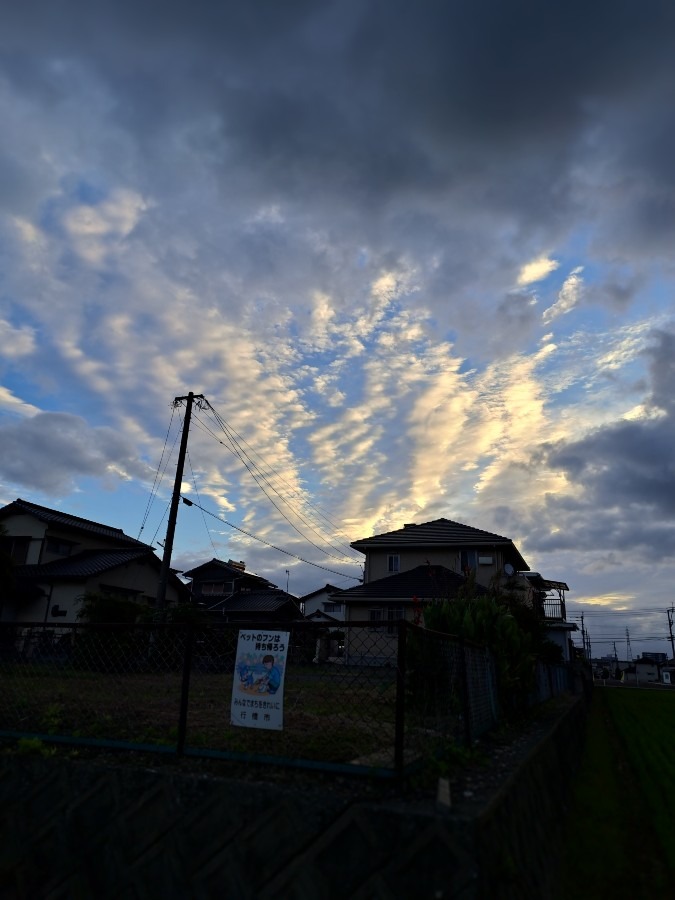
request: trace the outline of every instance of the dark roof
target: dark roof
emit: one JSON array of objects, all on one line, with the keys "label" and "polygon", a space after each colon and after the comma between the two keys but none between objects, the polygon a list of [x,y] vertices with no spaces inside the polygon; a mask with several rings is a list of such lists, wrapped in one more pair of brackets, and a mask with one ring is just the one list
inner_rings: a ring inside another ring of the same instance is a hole
[{"label": "dark roof", "polygon": [[324,592],[332,593],[339,590],[336,586],[327,583],[327,584],[313,591],[301,596],[300,600],[304,602],[305,601],[315,596]]},{"label": "dark roof", "polygon": [[127,535],[120,529],[41,506],[19,498],[0,510],[0,519],[14,513],[27,513],[46,523],[102,536],[124,544],[147,548],[147,545]]},{"label": "dark roof", "polygon": [[[370,548],[428,547],[433,546],[440,547],[491,546],[498,545],[515,547],[509,538],[443,518],[421,524],[406,524],[400,529],[351,542],[352,547],[363,552]],[[529,569],[526,565],[519,568]]]},{"label": "dark roof", "polygon": [[[442,599],[456,596],[461,587],[467,585],[467,579],[443,566],[437,565],[420,565],[415,568],[350,588],[331,595],[332,599],[348,603],[360,601],[385,600],[411,601],[414,597],[420,600]],[[487,589],[477,583],[474,587],[476,594],[488,594]]]},{"label": "dark roof", "polygon": [[570,590],[568,586],[565,582],[549,580],[542,577],[540,573],[527,571],[528,572],[519,572],[518,574],[526,578],[533,586],[540,590],[545,591],[557,590],[558,591],[568,591]]},{"label": "dark roof", "polygon": [[126,564],[146,558],[154,560],[159,565],[159,560],[150,548],[142,546],[137,548],[105,550],[87,550],[72,556],[52,561],[46,564],[17,566],[14,571],[18,578],[34,581],[76,580],[85,579]]},{"label": "dark roof", "polygon": [[197,566],[188,571],[181,573],[186,577],[192,579],[199,579],[204,574],[205,570],[212,568],[236,578],[240,578],[244,577],[248,579],[259,581],[266,584],[272,584],[266,578],[247,571],[239,565],[234,565],[229,562],[225,562],[216,558],[212,558],[209,562],[204,563]]},{"label": "dark roof", "polygon": [[300,618],[301,614],[295,597],[281,590],[261,590],[250,592],[237,592],[209,609],[213,611],[229,613],[272,613],[277,612],[288,605],[292,605]]}]

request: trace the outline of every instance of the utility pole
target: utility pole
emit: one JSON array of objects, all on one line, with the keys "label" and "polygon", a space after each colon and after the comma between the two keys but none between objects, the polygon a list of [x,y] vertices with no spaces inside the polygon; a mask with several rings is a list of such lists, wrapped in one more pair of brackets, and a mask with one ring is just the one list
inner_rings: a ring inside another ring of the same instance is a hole
[{"label": "utility pole", "polygon": [[581,616],[581,622],[582,642],[582,646],[584,657],[586,653],[586,634],[584,624],[584,614],[582,611]]},{"label": "utility pole", "polygon": [[669,627],[671,647],[672,655],[671,659],[675,660],[675,643],[673,635],[673,613],[675,610],[675,608],[671,607],[672,608],[666,611],[668,616]]},{"label": "utility pole", "polygon": [[173,404],[175,408],[185,401],[186,408],[172,497],[170,508],[157,594],[156,607],[161,616],[166,606],[166,596],[177,516],[188,438],[193,402],[197,401],[200,409],[207,402],[201,394],[195,395],[190,391],[187,396],[174,398]]}]

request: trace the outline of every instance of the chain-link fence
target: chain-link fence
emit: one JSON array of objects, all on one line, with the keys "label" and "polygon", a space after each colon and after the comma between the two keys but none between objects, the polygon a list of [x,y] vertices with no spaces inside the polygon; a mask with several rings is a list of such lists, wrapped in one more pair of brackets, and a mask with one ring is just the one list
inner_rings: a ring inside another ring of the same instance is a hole
[{"label": "chain-link fence", "polygon": [[[401,623],[343,623],[330,627],[314,622],[116,625],[47,625],[0,623],[0,734],[90,744],[382,774],[402,774],[409,765],[433,752],[441,741],[470,742],[499,721],[494,665],[486,649],[452,637]],[[283,687],[277,698],[268,697],[265,679],[257,677],[237,660],[239,632],[248,628],[259,634],[288,632]],[[538,680],[540,700],[569,688],[566,678],[543,667]],[[283,726],[275,730],[260,725],[270,704],[283,709]],[[238,719],[233,718],[232,693],[245,690]]]}]

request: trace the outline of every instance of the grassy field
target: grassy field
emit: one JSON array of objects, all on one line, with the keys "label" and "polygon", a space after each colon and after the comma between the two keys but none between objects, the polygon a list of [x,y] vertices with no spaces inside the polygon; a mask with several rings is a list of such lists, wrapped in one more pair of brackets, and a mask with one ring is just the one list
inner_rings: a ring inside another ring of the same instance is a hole
[{"label": "grassy field", "polygon": [[656,896],[672,896],[675,867],[675,752],[675,692],[655,689],[607,688],[597,687],[594,692],[585,757],[576,784],[574,802],[567,819],[565,843],[566,858],[560,892],[560,900],[571,898],[609,898],[617,900]]},{"label": "grassy field", "polygon": [[[192,673],[189,695],[186,744],[198,749],[271,755],[286,758],[301,758],[343,763],[383,753],[382,765],[393,765],[396,690],[395,671],[387,669],[352,670],[347,667],[292,667],[287,674],[284,696],[284,731],[263,731],[230,725],[231,673]],[[139,673],[90,672],[61,667],[12,665],[2,670],[3,691],[0,697],[0,728],[15,732],[160,745],[174,745],[177,741],[182,677],[181,672]]]}]

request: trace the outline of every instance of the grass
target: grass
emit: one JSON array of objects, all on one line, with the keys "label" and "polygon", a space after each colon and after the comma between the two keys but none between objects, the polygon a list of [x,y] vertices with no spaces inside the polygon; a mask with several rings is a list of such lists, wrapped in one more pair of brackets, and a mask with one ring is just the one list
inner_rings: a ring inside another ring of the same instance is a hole
[{"label": "grass", "polygon": [[[190,684],[186,744],[204,749],[320,760],[328,762],[347,762],[391,747],[392,765],[396,698],[395,676],[391,670],[352,671],[346,668],[320,668],[299,666],[288,669],[284,694],[284,731],[267,731],[237,727],[230,724],[231,674],[193,672]],[[13,665],[2,668],[3,692],[0,696],[0,728],[14,732],[166,745],[176,743],[182,680],[180,671],[121,674],[86,671],[51,665]]]},{"label": "grass", "polygon": [[560,898],[611,898],[617,900],[647,896],[667,896],[675,871],[674,832],[671,815],[675,786],[675,761],[672,756],[675,721],[675,693],[647,689],[595,688],[584,757],[575,788],[574,803],[567,817],[565,840],[566,859],[562,874]]}]

